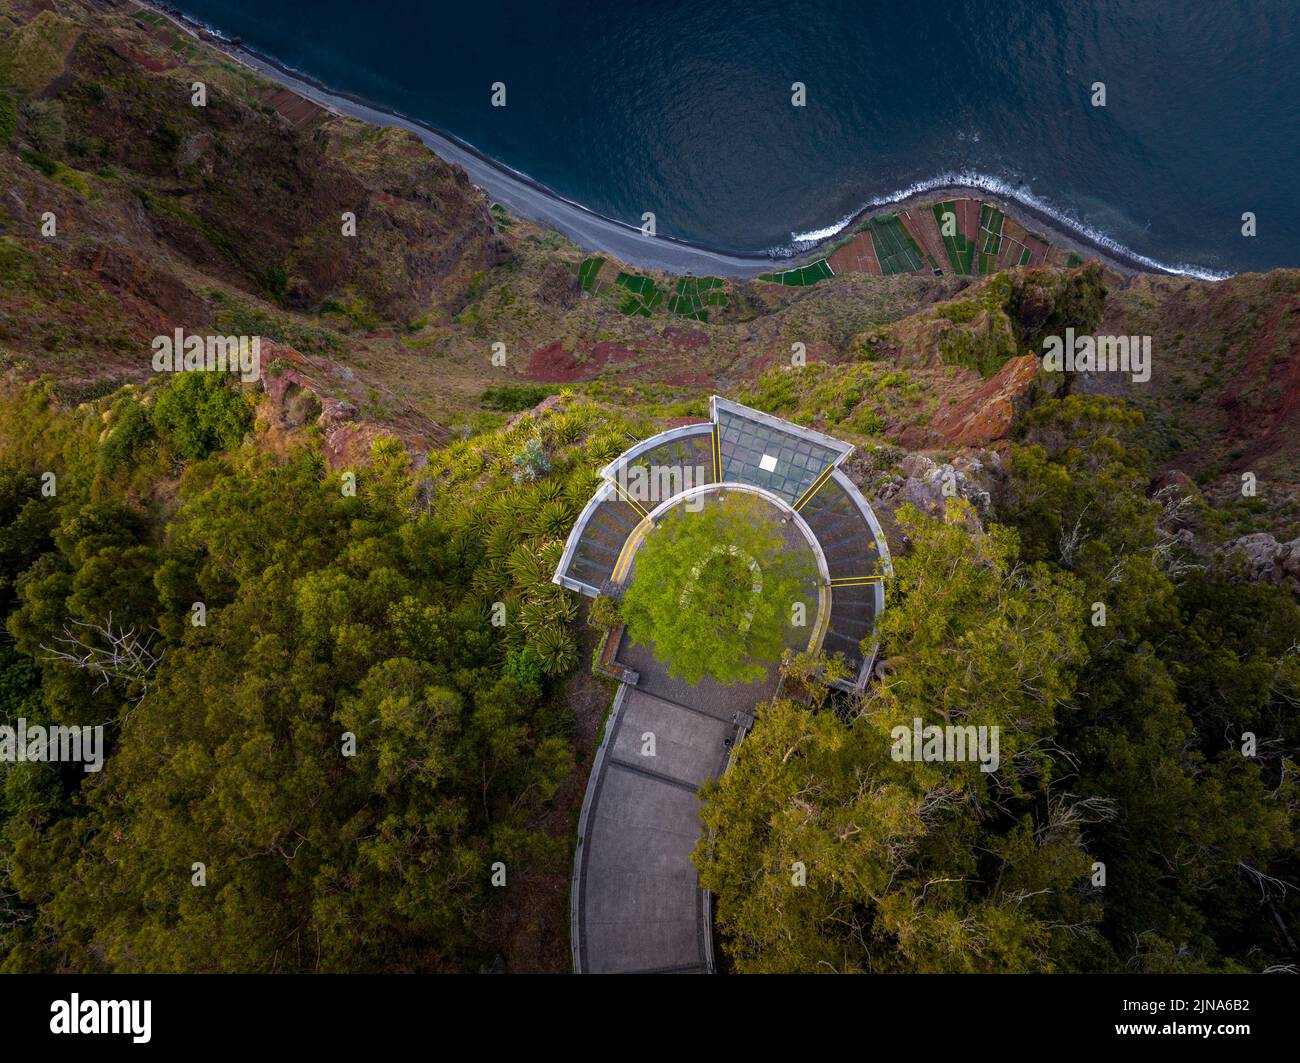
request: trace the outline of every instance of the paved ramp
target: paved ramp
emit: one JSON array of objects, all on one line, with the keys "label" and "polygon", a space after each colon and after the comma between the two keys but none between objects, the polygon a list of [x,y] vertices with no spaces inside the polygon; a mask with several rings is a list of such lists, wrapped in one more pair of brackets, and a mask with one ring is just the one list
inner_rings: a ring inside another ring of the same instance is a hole
[{"label": "paved ramp", "polygon": [[[707,972],[713,970],[707,895],[700,889],[690,856],[701,833],[697,788],[723,770],[736,729],[729,714],[718,714],[676,703],[634,687],[621,685],[593,771],[581,817],[572,899],[574,969],[580,973]],[[654,736],[654,756],[645,755],[647,733]]]}]

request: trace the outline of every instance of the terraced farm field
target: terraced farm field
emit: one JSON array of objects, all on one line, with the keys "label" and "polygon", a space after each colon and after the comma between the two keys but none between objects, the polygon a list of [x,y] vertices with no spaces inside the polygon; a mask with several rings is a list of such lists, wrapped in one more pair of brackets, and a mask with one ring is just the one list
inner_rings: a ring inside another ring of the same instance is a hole
[{"label": "terraced farm field", "polygon": [[[921,273],[985,276],[1009,268],[1050,264],[1075,267],[1080,258],[1052,245],[991,204],[967,197],[919,205],[871,218],[826,257],[802,266],[759,274],[757,280],[788,287],[807,287],[846,272],[881,276]],[[580,287],[595,295],[615,287],[623,314],[649,316],[666,300],[668,312],[691,320],[708,321],[711,309],[725,309],[730,303],[724,279],[716,277],[680,277],[670,292],[657,287],[651,278],[625,273],[612,276],[616,267],[600,257],[589,257],[578,268]]]},{"label": "terraced farm field", "polygon": [[674,292],[669,296],[668,307],[670,312],[695,320],[707,321],[709,314],[708,307],[725,308],[729,301],[725,289],[725,281],[720,278],[707,276],[698,278],[690,277],[679,278]]},{"label": "terraced farm field", "polygon": [[868,226],[882,271],[886,275],[914,272],[923,268],[925,264],[919,248],[897,215],[870,219]]},{"label": "terraced farm field", "polygon": [[761,274],[758,279],[787,286],[806,286],[811,285],[835,275],[826,258],[808,265],[774,273]]},{"label": "terraced farm field", "polygon": [[592,292],[597,288],[597,278],[601,268],[605,264],[605,259],[598,257],[593,257],[585,260],[581,263],[578,273],[580,286],[583,291]]},{"label": "terraced farm field", "polygon": [[829,257],[828,263],[836,274],[856,272],[880,276],[882,272],[876,256],[874,244],[868,232],[858,232],[847,242],[834,251]]},{"label": "terraced farm field", "polygon": [[995,271],[996,260],[1002,245],[1002,232],[1004,217],[1001,211],[986,204],[981,208],[980,221],[980,235],[979,270],[981,275],[987,275]]},{"label": "terraced farm field", "polygon": [[652,278],[620,272],[615,282],[626,291],[619,308],[622,313],[629,316],[636,315],[650,317],[663,301],[665,292],[657,286]]},{"label": "terraced farm field", "polygon": [[[952,269],[959,274],[968,275],[973,272],[975,249],[975,244],[962,233],[959,224],[958,205],[954,200],[933,205],[932,211]],[[945,234],[945,228],[951,232]]]}]

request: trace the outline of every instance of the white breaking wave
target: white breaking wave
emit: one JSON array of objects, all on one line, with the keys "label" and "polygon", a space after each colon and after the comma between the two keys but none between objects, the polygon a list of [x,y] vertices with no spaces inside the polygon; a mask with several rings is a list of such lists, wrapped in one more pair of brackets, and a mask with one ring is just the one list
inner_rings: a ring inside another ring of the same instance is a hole
[{"label": "white breaking wave", "polygon": [[[890,205],[936,189],[959,186],[981,189],[1020,203],[1045,215],[1062,228],[1073,231],[1086,240],[1153,269],[1204,280],[1223,280],[1232,276],[1232,272],[1214,271],[1189,264],[1166,264],[1134,251],[1105,234],[1066,214],[1035,195],[1000,178],[976,172],[965,171],[943,173],[914,183],[902,189],[872,198],[864,206],[863,210]],[[791,236],[798,250],[806,249],[799,245],[826,239],[841,231],[850,222],[851,217],[827,228]]]},{"label": "white breaking wave", "polygon": [[797,246],[804,244],[814,244],[834,236],[845,228],[852,222],[854,215],[849,215],[831,226],[802,233],[791,233],[791,239],[793,244]]}]

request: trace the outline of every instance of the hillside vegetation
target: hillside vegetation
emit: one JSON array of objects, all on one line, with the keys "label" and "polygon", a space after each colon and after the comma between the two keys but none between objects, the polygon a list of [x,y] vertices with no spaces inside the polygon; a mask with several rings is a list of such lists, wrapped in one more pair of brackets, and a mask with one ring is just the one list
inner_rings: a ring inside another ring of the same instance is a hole
[{"label": "hillside vegetation", "polygon": [[[1295,964],[1300,925],[1296,767],[1300,739],[1300,270],[1216,282],[1117,273],[1098,262],[1018,266],[987,275],[845,273],[796,284],[669,276],[598,256],[505,211],[406,131],[379,129],[317,109],[137,5],[99,0],[0,0],[0,725],[102,724],[108,744],[102,773],[42,763],[0,763],[0,966],[9,971],[567,971],[569,879],[578,809],[613,690],[590,666],[605,620],[550,581],[566,538],[607,462],[654,431],[705,418],[713,391],[858,445],[845,469],[879,514],[894,557],[879,669],[862,699],[831,697],[796,668],[707,797],[699,873],[713,892],[727,962],[734,970],[977,971],[1258,970]],[[1063,330],[1153,337],[1152,380],[1042,372],[1041,343]],[[914,721],[1003,726],[1000,769],[898,762],[890,754],[891,728]],[[153,371],[151,341],[176,330],[262,338],[257,378]]]}]

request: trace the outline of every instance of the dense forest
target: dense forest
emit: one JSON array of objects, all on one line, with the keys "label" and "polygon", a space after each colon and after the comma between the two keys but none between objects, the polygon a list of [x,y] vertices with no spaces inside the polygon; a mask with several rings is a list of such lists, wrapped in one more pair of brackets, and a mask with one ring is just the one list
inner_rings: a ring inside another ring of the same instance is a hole
[{"label": "dense forest", "polygon": [[[1293,963],[1300,931],[1300,779],[1300,608],[1292,595],[1192,563],[1171,530],[1187,503],[1171,491],[1148,496],[1151,471],[1141,441],[1142,416],[1113,400],[1071,397],[1042,402],[1023,419],[995,522],[981,529],[966,502],[952,501],[945,520],[902,509],[909,549],[899,558],[881,628],[885,655],[879,680],[854,702],[784,697],[765,707],[726,775],[706,789],[706,837],[696,850],[703,881],[716,894],[718,927],[738,971],[1258,971]],[[891,731],[914,720],[1001,728],[1000,770],[985,774],[976,762],[901,762],[891,756]]]},{"label": "dense forest", "polygon": [[[7,392],[0,415],[0,589],[9,637],[0,647],[0,717],[106,727],[109,761],[99,774],[69,764],[19,763],[3,767],[3,961],[5,970],[169,971],[474,970],[495,955],[496,909],[518,902],[512,884],[541,869],[567,870],[572,835],[538,826],[581,756],[559,681],[579,668],[576,601],[549,581],[563,541],[601,466],[644,427],[572,397],[501,430],[435,450],[418,470],[398,443],[382,439],[355,478],[327,469],[311,437],[275,453],[267,448],[247,394],[216,375],[183,373],[166,384],[66,410],[43,384]],[[961,500],[940,520],[904,506],[879,678],[857,699],[791,677],[707,796],[698,864],[714,899],[728,962],[740,971],[976,971],[1261,970],[1288,962],[1300,924],[1296,750],[1300,745],[1300,607],[1289,593],[1191,563],[1170,530],[1185,504],[1150,493],[1140,416],[1116,400],[1071,397],[1042,401],[1023,419],[993,520],[982,525]],[[915,719],[1001,727],[1001,770],[985,774],[976,763],[901,763],[890,756],[890,730]]]},{"label": "dense forest", "polygon": [[[351,488],[344,474],[328,472],[310,441],[278,456],[254,445],[251,403],[218,375],[184,374],[148,395],[129,387],[111,401],[61,411],[44,385],[8,394],[0,411],[0,589],[9,637],[0,647],[0,719],[105,726],[110,754],[105,771],[88,774],[78,765],[22,763],[4,765],[2,918],[5,970],[299,971],[473,969],[493,956],[493,906],[518,903],[512,887],[538,868],[568,869],[571,823],[555,836],[536,828],[558,786],[573,770],[572,723],[555,681],[577,664],[574,599],[549,582],[566,532],[593,485],[593,470],[625,446],[619,426],[581,402],[478,441],[438,451],[416,472],[395,440],[381,441]],[[203,863],[206,886],[194,886],[194,864]],[[45,472],[54,472],[54,494],[41,490]]]}]

